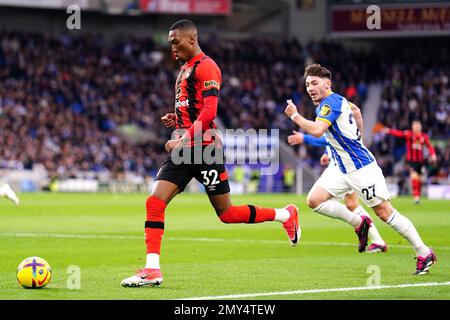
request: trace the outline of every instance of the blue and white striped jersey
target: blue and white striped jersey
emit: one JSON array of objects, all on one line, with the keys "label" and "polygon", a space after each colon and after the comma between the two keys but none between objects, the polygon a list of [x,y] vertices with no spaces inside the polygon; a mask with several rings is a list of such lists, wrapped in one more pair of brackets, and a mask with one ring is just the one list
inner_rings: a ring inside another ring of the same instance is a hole
[{"label": "blue and white striped jersey", "polygon": [[[329,145],[326,139],[325,134],[323,136],[319,137],[315,137],[309,134],[305,134],[303,143],[314,146],[319,147],[325,147],[325,152],[329,157],[330,161],[329,166],[337,166],[337,163]],[[316,116],[318,113],[320,108],[318,106],[316,109]]]},{"label": "blue and white striped jersey", "polygon": [[324,133],[331,151],[331,155],[335,160],[343,173],[349,173],[359,169],[373,162],[375,159],[371,152],[365,147],[361,140],[361,136],[348,101],[343,96],[333,93],[322,100],[318,108],[317,120],[324,121],[331,125]]}]

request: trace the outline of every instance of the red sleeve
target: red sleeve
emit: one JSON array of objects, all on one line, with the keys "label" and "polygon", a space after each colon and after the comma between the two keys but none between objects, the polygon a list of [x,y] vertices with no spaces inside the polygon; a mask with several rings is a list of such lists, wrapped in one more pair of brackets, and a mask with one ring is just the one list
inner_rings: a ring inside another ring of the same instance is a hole
[{"label": "red sleeve", "polygon": [[213,60],[208,59],[204,62],[199,64],[196,71],[196,77],[202,92],[203,107],[199,115],[196,120],[182,137],[186,138],[193,139],[194,135],[194,127],[201,125],[202,131],[209,129],[211,123],[215,118],[217,114],[218,103],[222,78],[221,77],[221,72],[219,68]]},{"label": "red sleeve", "polygon": [[210,96],[214,96],[219,97],[219,93],[221,86],[222,79],[221,72],[219,68],[213,60],[209,59],[199,65],[196,72],[196,76],[199,82],[200,88],[201,86],[202,97],[205,98]]},{"label": "red sleeve", "polygon": [[408,135],[408,131],[397,130],[393,129],[389,129],[388,134],[391,135],[396,136],[394,137],[404,138]]},{"label": "red sleeve", "polygon": [[194,135],[194,128],[201,126],[202,129],[200,133],[210,128],[210,124],[215,118],[217,114],[218,98],[214,96],[210,96],[203,99],[204,104],[203,108],[195,122],[191,126],[185,133],[182,137],[192,141]]},{"label": "red sleeve", "polygon": [[424,134],[425,145],[426,145],[429,151],[430,155],[435,155],[435,150],[433,146],[431,144],[429,140],[429,138],[427,134]]}]

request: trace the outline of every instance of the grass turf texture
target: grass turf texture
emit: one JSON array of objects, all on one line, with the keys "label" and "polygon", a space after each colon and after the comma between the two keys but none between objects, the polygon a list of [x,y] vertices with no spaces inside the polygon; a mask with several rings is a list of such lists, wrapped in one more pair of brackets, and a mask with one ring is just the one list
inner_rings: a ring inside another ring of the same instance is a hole
[{"label": "grass turf texture", "polygon": [[[131,275],[145,263],[144,224],[146,195],[78,194],[20,194],[21,204],[18,208],[3,199],[0,204],[0,299],[170,299],[333,288],[364,287],[372,274],[367,272],[369,266],[378,266],[381,273],[381,285],[413,284],[450,281],[450,201],[424,201],[416,207],[410,198],[394,198],[394,204],[399,211],[412,220],[425,242],[434,248],[439,260],[429,275],[417,277],[411,275],[415,268],[414,252],[406,241],[378,219],[374,220],[381,234],[390,246],[386,254],[357,253],[357,238],[352,228],[344,222],[319,215],[307,208],[304,197],[282,194],[263,194],[232,197],[234,204],[251,204],[270,207],[283,207],[290,202],[299,206],[302,235],[300,245],[290,248],[286,234],[278,222],[249,225],[224,225],[217,219],[205,195],[183,194],[175,198],[166,210],[166,229],[163,242],[161,262],[164,279],[163,287],[123,288],[119,285],[122,279]],[[430,287],[396,288],[374,290],[312,293],[255,297],[251,299],[450,299],[450,285]],[[36,290],[24,289],[18,285],[15,275],[18,264],[27,256],[40,256],[49,262],[53,271],[53,277],[48,287]],[[71,290],[66,287],[71,275],[66,271],[70,265],[79,266],[81,271],[81,290]]]}]

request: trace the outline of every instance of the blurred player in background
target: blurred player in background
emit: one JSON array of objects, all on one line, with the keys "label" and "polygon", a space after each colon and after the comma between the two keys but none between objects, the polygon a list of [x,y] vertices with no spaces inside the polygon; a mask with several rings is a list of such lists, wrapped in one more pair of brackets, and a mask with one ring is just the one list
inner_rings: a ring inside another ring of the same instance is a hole
[{"label": "blurred player in background", "polygon": [[[327,166],[326,170],[335,172],[335,174],[339,174],[339,170],[338,165],[334,157],[329,155],[332,155],[331,149],[328,145],[325,136],[319,137],[315,137],[308,134],[304,134],[300,132],[294,131],[293,134],[288,137],[288,143],[291,145],[305,144],[318,147],[326,147],[325,151],[320,160],[321,165]],[[369,228],[368,232],[368,236],[371,241],[370,245],[366,250],[367,253],[387,252],[387,246],[385,242],[382,238],[374,223],[372,223]],[[359,216],[366,216],[371,218],[369,214],[359,202],[358,195],[351,189],[344,197],[344,203],[348,210]],[[355,121],[360,115],[360,111],[358,107],[352,103],[350,104],[355,115]],[[362,122],[362,116],[359,122],[357,120],[358,127],[361,133],[363,131]]]},{"label": "blurred player in background", "polygon": [[[222,144],[217,135],[208,136],[216,127],[214,122],[217,112],[221,80],[221,71],[214,61],[203,53],[198,43],[197,28],[191,20],[180,20],[170,27],[168,39],[175,59],[183,63],[175,87],[175,113],[166,114],[161,120],[168,127],[174,126],[178,129],[184,129],[184,133],[175,139],[170,140],[165,144],[166,151],[170,153],[168,157],[157,174],[151,195],[146,202],[147,218],[145,224],[145,232],[147,251],[147,258],[145,267],[132,276],[123,280],[122,285],[127,287],[154,286],[161,285],[163,278],[160,269],[160,257],[161,243],[164,231],[164,221],[165,209],[168,204],[175,196],[183,191],[188,183],[194,178],[203,184],[208,197],[220,220],[225,223],[259,223],[267,221],[280,221],[287,234],[292,246],[298,245],[300,237],[300,227],[298,221],[298,210],[296,206],[289,205],[282,209],[264,208],[251,205],[234,206],[231,202],[228,176],[224,166]],[[194,162],[177,164],[173,161],[176,150],[189,153],[195,158],[196,147],[200,146],[201,151],[212,146],[215,152],[220,152],[222,159],[211,164],[200,155],[201,164]],[[201,135],[198,145],[196,139]]]},{"label": "blurred player in background", "polygon": [[422,123],[418,120],[414,120],[412,123],[412,130],[397,130],[383,127],[382,132],[400,138],[404,138],[406,141],[407,152],[406,153],[406,160],[410,173],[410,178],[414,203],[417,204],[420,202],[420,198],[422,185],[422,179],[423,169],[426,163],[423,152],[425,146],[427,146],[430,157],[429,159],[432,164],[436,164],[437,159],[435,150],[429,141],[429,138],[427,134],[422,132]]},{"label": "blurred player in background", "polygon": [[10,200],[16,205],[19,205],[19,200],[16,194],[8,184],[4,184],[0,186],[0,195],[1,197],[5,197]]},{"label": "blurred player in background", "polygon": [[416,229],[410,220],[401,214],[391,205],[389,193],[384,176],[374,157],[362,142],[352,109],[346,98],[331,91],[331,83],[332,75],[330,71],[318,64],[312,64],[305,69],[304,78],[307,91],[315,104],[319,104],[319,111],[315,121],[308,120],[299,114],[295,105],[289,99],[285,112],[288,117],[303,130],[316,137],[320,137],[325,134],[327,142],[338,165],[339,171],[325,171],[309,192],[307,199],[308,206],[318,213],[345,221],[354,227],[359,239],[358,251],[362,252],[366,249],[368,237],[368,230],[372,222],[369,217],[356,215],[350,211],[342,204],[334,200],[353,190],[370,207],[374,210],[378,217],[388,224],[411,244],[417,254],[416,275],[427,274],[431,265],[435,264],[436,256],[432,250],[425,245]]}]

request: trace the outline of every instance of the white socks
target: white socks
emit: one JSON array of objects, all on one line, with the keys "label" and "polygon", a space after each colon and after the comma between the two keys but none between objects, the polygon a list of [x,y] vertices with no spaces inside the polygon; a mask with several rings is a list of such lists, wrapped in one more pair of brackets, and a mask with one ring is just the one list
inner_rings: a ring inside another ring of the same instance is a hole
[{"label": "white socks", "polygon": [[[369,228],[368,235],[371,242],[380,245],[385,245],[384,241],[381,237],[374,223],[373,222]],[[370,218],[373,220],[367,211],[360,205],[352,212],[355,214],[361,216],[366,216]]]},{"label": "white socks", "polygon": [[[402,215],[396,210],[393,212],[386,222],[409,242],[410,242],[416,252],[417,256],[421,256],[423,257],[430,254],[430,250],[423,242],[415,227],[409,219]],[[322,203],[317,207],[313,209],[316,212],[334,218],[340,219],[350,224],[354,227],[358,227],[361,222],[362,216],[370,216],[364,209],[362,206],[358,206],[353,212],[349,211],[346,206],[334,200],[329,200]],[[384,245],[385,243],[373,223],[369,229],[369,237],[373,243]]]},{"label": "white socks", "polygon": [[283,223],[287,221],[290,217],[290,214],[288,210],[283,208],[284,209],[275,209],[275,216],[274,220]]},{"label": "white socks", "polygon": [[155,253],[148,253],[146,259],[146,263],[145,268],[154,269],[160,269],[160,263],[159,265],[160,255]]},{"label": "white socks", "polygon": [[319,213],[336,219],[340,219],[348,223],[354,227],[358,227],[361,223],[362,219],[361,217],[348,210],[346,206],[334,200],[327,200],[319,205],[319,206],[313,209],[314,211]]},{"label": "white socks", "polygon": [[406,217],[401,215],[398,211],[394,209],[394,211],[391,215],[386,222],[395,230],[403,236],[407,240],[411,243],[418,256],[425,256],[429,254],[430,250],[423,242],[420,236],[411,221]]},{"label": "white socks", "polygon": [[0,197],[4,197],[3,196],[7,198],[13,202],[17,205],[19,205],[19,200],[16,194],[15,193],[8,184],[3,184],[0,188]]}]

